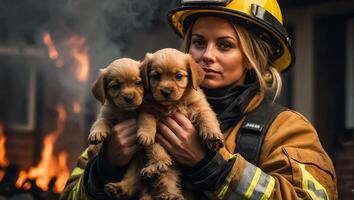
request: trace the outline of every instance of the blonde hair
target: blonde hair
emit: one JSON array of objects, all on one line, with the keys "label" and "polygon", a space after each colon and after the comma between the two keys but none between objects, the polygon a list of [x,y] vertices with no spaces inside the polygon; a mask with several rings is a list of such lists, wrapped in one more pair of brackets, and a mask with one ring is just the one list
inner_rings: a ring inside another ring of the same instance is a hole
[{"label": "blonde hair", "polygon": [[[281,77],[278,71],[273,67],[271,62],[269,58],[272,52],[271,48],[269,44],[262,40],[254,34],[243,27],[242,26],[231,23],[233,26],[239,41],[240,46],[245,58],[245,64],[247,69],[251,68],[255,73],[259,82],[261,92],[265,93],[270,95],[274,101],[278,98],[281,92],[282,82]],[[185,52],[189,52],[189,48],[191,43],[191,37],[193,24],[191,24],[187,30],[184,39],[183,43],[182,48]]]}]

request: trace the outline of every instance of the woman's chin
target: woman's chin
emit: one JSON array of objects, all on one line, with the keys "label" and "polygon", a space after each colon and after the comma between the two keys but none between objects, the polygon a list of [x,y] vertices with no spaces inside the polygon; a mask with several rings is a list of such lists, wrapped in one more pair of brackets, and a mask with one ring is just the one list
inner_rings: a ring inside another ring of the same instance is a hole
[{"label": "woman's chin", "polygon": [[205,79],[200,85],[201,88],[210,89],[214,89],[222,87],[221,85],[223,84],[219,83],[219,81]]}]

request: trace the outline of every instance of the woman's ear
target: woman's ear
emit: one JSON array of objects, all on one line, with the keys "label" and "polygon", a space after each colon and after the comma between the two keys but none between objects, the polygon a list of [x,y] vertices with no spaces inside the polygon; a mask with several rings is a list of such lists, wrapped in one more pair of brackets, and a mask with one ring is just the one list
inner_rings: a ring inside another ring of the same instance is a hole
[{"label": "woman's ear", "polygon": [[106,70],[104,69],[100,69],[100,71],[98,77],[94,83],[91,90],[95,98],[101,102],[103,106],[104,102],[105,104],[106,94],[104,82],[104,78],[106,74]]},{"label": "woman's ear", "polygon": [[196,90],[201,83],[204,79],[205,72],[204,74],[204,72],[200,66],[200,65],[195,62],[193,58],[189,55],[188,54],[188,59],[187,59],[189,71],[189,75],[190,79],[189,80],[192,85],[192,87]]},{"label": "woman's ear", "polygon": [[149,53],[146,53],[144,60],[141,62],[140,69],[141,77],[145,88],[148,89],[150,88],[149,79],[149,73],[151,61],[153,58],[153,54]]}]

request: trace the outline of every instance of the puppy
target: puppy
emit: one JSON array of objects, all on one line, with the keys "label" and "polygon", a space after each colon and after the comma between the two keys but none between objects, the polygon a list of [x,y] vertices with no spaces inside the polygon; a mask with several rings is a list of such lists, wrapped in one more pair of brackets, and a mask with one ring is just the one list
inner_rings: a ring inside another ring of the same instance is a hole
[{"label": "puppy", "polygon": [[[103,105],[100,110],[97,118],[92,127],[88,138],[90,143],[90,147],[97,145],[98,146],[110,133],[112,126],[117,123],[130,118],[136,118],[138,114],[138,109],[142,103],[144,90],[140,73],[140,63],[131,59],[123,58],[114,61],[105,68],[100,70],[99,75],[92,88],[92,91],[96,99],[98,99]],[[141,169],[143,165],[142,160],[144,160],[137,155],[132,160],[123,180],[117,183],[109,183],[105,185],[105,191],[115,199],[130,199],[137,191],[141,187],[140,176],[136,171]]]},{"label": "puppy", "polygon": [[156,123],[161,119],[172,115],[178,111],[188,117],[197,129],[202,140],[209,150],[216,151],[223,146],[223,136],[220,130],[218,121],[215,114],[210,107],[199,85],[204,78],[204,72],[191,56],[174,49],[167,48],[158,51],[152,54],[147,53],[141,67],[143,81],[146,88],[144,104],[138,118],[139,125],[137,135],[139,143],[147,147],[147,166],[141,170],[142,176],[147,178],[158,177],[157,181],[154,185],[158,194],[154,194],[157,199],[183,199],[179,184],[179,172],[175,167],[171,168],[172,162],[170,157],[160,144],[155,143]]},{"label": "puppy", "polygon": [[92,92],[95,98],[100,101],[103,105],[100,110],[97,118],[92,127],[88,138],[90,143],[96,144],[102,142],[110,133],[113,124],[137,116],[137,108],[139,108],[143,101],[143,94],[144,90],[141,77],[140,76],[140,63],[131,59],[125,58],[114,60],[109,66],[100,70],[99,75],[92,88]]}]

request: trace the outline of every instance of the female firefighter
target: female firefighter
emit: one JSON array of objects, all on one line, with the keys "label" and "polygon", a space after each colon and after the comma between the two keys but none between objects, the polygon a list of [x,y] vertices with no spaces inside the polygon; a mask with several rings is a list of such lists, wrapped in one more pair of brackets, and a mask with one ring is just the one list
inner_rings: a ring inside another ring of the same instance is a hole
[{"label": "female firefighter", "polygon": [[[185,167],[182,183],[185,199],[337,199],[336,177],[332,162],[322,147],[317,134],[311,123],[300,114],[273,103],[279,95],[281,87],[281,80],[279,73],[290,67],[295,59],[288,34],[282,24],[281,11],[276,0],[181,0],[181,6],[168,12],[168,18],[171,25],[178,35],[184,39],[186,52],[190,53],[205,71],[206,76],[201,85],[207,96],[209,103],[217,114],[225,139],[225,147],[216,153],[208,152],[198,139],[197,130],[185,116],[178,114],[159,123],[157,140],[170,154],[176,161]],[[62,199],[108,199],[102,187],[105,183],[119,180],[123,176],[125,168],[133,155],[139,148],[135,142],[136,120],[132,119],[116,125],[113,130],[114,134],[96,156],[87,156],[87,151],[82,155],[80,165],[74,170],[63,194]]]}]

